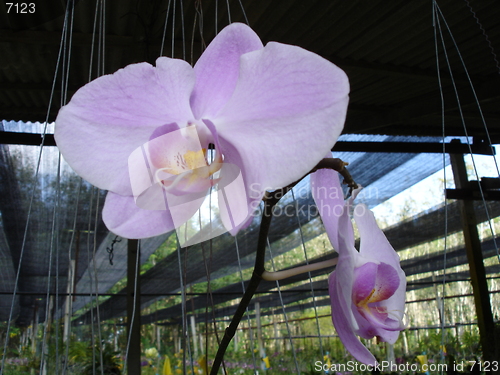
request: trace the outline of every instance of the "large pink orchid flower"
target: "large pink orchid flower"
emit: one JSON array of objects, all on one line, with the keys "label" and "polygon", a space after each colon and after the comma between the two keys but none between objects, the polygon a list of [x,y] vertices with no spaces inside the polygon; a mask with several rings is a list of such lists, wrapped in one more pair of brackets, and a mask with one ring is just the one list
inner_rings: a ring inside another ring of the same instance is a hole
[{"label": "large pink orchid flower", "polygon": [[400,330],[404,329],[403,321],[406,289],[406,277],[400,265],[399,257],[377,225],[373,214],[363,203],[354,207],[353,214],[360,236],[360,248],[358,253],[355,247],[354,232],[349,212],[355,195],[344,204],[337,171],[321,170],[311,176],[313,195],[330,240],[339,255],[336,268],[329,278],[329,291],[332,309],[332,320],[339,336],[345,347],[358,361],[371,365],[376,365],[376,359],[360,341],[356,335],[366,339],[377,337],[381,340],[392,344],[397,340]]},{"label": "large pink orchid flower", "polygon": [[[155,66],[145,63],[129,65],[113,74],[98,78],[76,92],[69,103],[61,109],[56,120],[55,138],[64,158],[76,172],[95,186],[109,191],[103,211],[103,219],[110,230],[125,238],[144,238],[166,233],[198,211],[205,191],[224,178],[224,166],[233,166],[232,173],[240,178],[238,188],[223,198],[240,217],[228,227],[233,234],[250,222],[254,210],[267,190],[285,186],[306,174],[335,143],[343,127],[348,100],[349,83],[344,72],[328,61],[299,47],[271,42],[264,47],[256,34],[246,25],[236,23],[228,26],[217,35],[193,68],[185,61],[163,57],[158,58]],[[166,193],[180,201],[173,216],[172,205],[151,201],[163,199]],[[146,169],[151,172],[151,186],[141,180]],[[207,151],[214,144],[215,153]],[[136,159],[144,152],[144,160]],[[137,193],[136,188],[149,194]]]}]

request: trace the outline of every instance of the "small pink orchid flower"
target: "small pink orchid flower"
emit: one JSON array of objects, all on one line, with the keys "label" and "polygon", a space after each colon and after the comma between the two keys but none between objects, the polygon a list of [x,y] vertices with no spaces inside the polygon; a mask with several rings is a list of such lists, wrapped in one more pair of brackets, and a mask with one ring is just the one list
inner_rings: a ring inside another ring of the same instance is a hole
[{"label": "small pink orchid flower", "polygon": [[[145,238],[161,234],[178,227],[198,210],[206,193],[215,184],[232,184],[224,175],[231,175],[238,183],[224,195],[219,195],[219,202],[226,202],[239,216],[236,221],[221,212],[224,224],[233,234],[250,223],[255,209],[267,190],[283,187],[298,179],[311,170],[336,141],[343,128],[348,101],[349,83],[344,72],[328,61],[299,47],[271,42],[264,47],[256,34],[247,25],[235,23],[228,26],[217,35],[193,68],[185,61],[163,57],[158,58],[155,66],[145,63],[129,65],[113,74],[98,78],[76,92],[69,103],[60,110],[56,120],[55,138],[64,158],[77,173],[94,185],[108,191],[103,213],[104,222],[111,231],[125,238]],[[214,144],[214,153],[208,150]]]},{"label": "small pink orchid flower", "polygon": [[400,265],[399,257],[377,225],[373,213],[363,204],[357,205],[352,212],[360,235],[360,248],[359,253],[354,246],[355,242],[353,227],[349,214],[350,208],[357,192],[344,205],[339,180],[338,173],[330,170],[320,170],[311,176],[313,195],[328,235],[335,249],[339,254],[337,266],[329,278],[329,292],[331,299],[333,323],[344,346],[358,361],[371,365],[376,365],[376,359],[360,341],[356,335],[366,339],[377,337],[381,340],[392,344],[397,340],[400,330],[405,328],[402,323],[404,312],[406,288],[406,277]]}]

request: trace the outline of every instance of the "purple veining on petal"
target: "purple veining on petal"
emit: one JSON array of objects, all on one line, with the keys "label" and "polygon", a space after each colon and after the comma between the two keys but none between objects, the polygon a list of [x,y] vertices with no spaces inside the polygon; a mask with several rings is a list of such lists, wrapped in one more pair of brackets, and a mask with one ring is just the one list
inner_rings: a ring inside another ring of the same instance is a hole
[{"label": "purple veining on petal", "polygon": [[[376,223],[373,213],[365,206],[359,205],[353,210],[360,236],[361,249],[358,253],[354,246],[354,234],[349,212],[353,197],[344,204],[342,215],[338,218],[329,216],[326,208],[319,208],[326,230],[339,255],[337,266],[329,279],[329,289],[332,306],[332,320],[339,335],[347,350],[358,360],[367,364],[373,364],[375,360],[355,335],[368,339],[377,336],[380,340],[394,343],[398,336],[399,331],[403,329],[402,319],[404,310],[406,283],[406,277],[400,266],[399,258]],[[338,174],[333,171],[321,171],[322,175],[314,176],[315,189],[319,189],[323,183],[336,185],[335,179],[328,174]],[[315,198],[316,204],[333,204],[334,200],[322,199],[316,194]]]},{"label": "purple veining on petal", "polygon": [[[141,207],[128,205],[137,196],[149,208],[172,213],[160,191],[153,185],[159,181],[164,189],[180,196],[207,190],[214,182],[208,178],[219,171],[218,162],[234,165],[241,171],[231,188],[238,193],[223,201],[236,207],[242,214],[236,222],[234,214],[223,220],[233,235],[251,222],[253,212],[266,190],[283,187],[303,176],[332,148],[342,130],[347,110],[349,83],[345,73],[326,59],[298,47],[272,42],[264,47],[256,34],[247,25],[235,23],[228,26],[217,35],[193,68],[185,61],[160,57],[154,66],[144,63],[130,65],[113,74],[98,78],[76,92],[69,104],[61,109],[56,120],[56,140],[63,155],[76,172],[93,184],[121,197],[128,203],[123,209],[116,203],[119,199],[113,195],[105,204],[114,206],[106,209],[106,223],[110,229],[117,227],[123,237],[138,238],[160,234],[171,229],[171,225],[153,225],[143,218],[153,213]],[[135,175],[130,173],[128,159],[137,149],[168,134],[192,126],[196,128],[202,149],[213,140],[221,159],[207,166],[198,147],[171,141],[152,147],[153,160],[132,162],[132,168],[143,168],[138,194],[133,189]],[[148,170],[154,167],[171,176],[148,182]],[[172,158],[185,166],[172,166]],[[143,193],[151,187],[151,195]],[[133,225],[151,227],[139,229]],[[192,212],[194,202],[187,211]],[[284,159],[288,168],[281,165]]]}]

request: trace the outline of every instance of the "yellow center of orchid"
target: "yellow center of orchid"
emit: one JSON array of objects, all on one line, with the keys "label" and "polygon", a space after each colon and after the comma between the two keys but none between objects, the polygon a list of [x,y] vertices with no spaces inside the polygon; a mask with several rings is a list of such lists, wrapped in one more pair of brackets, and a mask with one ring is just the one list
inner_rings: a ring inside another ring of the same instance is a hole
[{"label": "yellow center of orchid", "polygon": [[[214,160],[209,164],[207,158],[207,149],[196,150],[198,151],[188,150],[182,154],[178,152],[172,160],[167,160],[164,167],[156,170],[155,177],[156,181],[160,183],[162,187],[168,191],[175,189],[187,192],[196,192],[213,186],[218,180],[213,178],[214,174],[222,168],[223,159],[220,152],[215,152]],[[166,173],[175,176],[167,179],[163,178],[162,173]]]}]

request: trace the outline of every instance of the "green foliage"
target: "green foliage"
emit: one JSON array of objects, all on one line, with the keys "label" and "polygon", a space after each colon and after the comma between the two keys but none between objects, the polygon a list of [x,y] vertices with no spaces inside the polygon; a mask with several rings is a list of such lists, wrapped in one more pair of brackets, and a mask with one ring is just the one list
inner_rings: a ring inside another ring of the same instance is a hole
[{"label": "green foliage", "polygon": [[106,375],[121,375],[120,365],[119,361],[117,357],[118,353],[113,351],[109,345],[102,345],[102,354],[101,351],[101,347],[97,344],[94,349],[92,346],[87,348],[86,355],[83,364],[83,370],[82,375],[88,375],[99,374],[103,373]]}]

